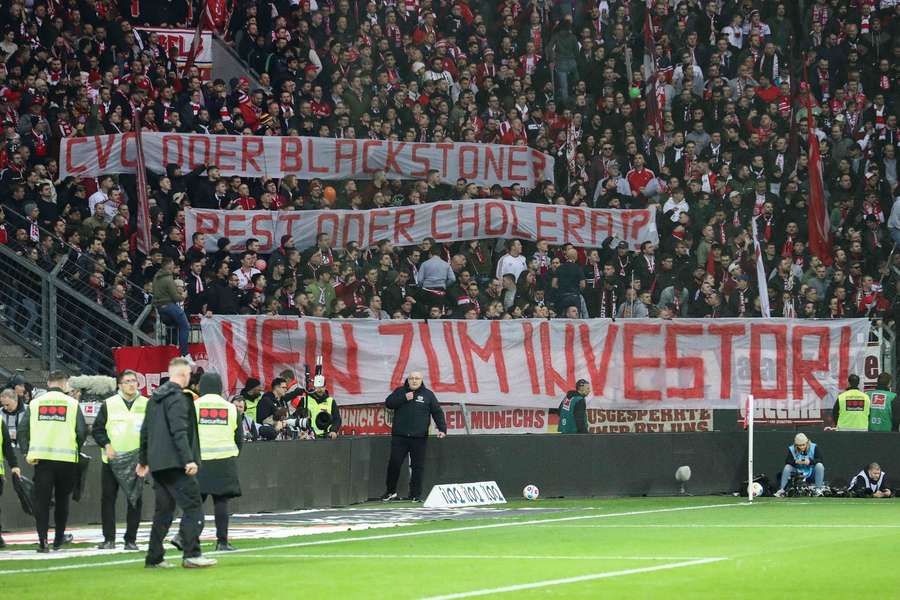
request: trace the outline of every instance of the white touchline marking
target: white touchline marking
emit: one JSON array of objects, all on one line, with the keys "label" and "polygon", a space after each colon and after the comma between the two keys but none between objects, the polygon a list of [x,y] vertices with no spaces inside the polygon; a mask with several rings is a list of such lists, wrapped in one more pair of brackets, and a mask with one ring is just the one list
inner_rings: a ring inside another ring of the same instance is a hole
[{"label": "white touchline marking", "polygon": [[861,524],[857,525],[849,524],[798,524],[791,524],[620,524],[600,525],[559,525],[560,528],[587,529],[621,529],[634,528],[661,529],[665,528],[678,529],[709,528],[719,528],[723,529],[742,528],[750,529],[763,528],[782,529],[786,528],[807,529],[881,529],[900,528],[900,524]]},{"label": "white touchline marking", "polygon": [[557,585],[574,583],[666,570],[719,562],[728,559],[724,558],[708,558],[639,568],[591,574],[566,578],[539,581],[530,583],[483,589],[459,593],[428,597],[423,600],[451,600],[527,590]]},{"label": "white touchline marking", "polygon": [[589,556],[567,555],[467,555],[445,554],[438,555],[432,554],[320,554],[300,553],[268,554],[244,554],[241,558],[277,558],[282,559],[308,558],[335,559],[379,559],[418,560],[576,560],[589,561],[593,560],[646,561],[681,561],[706,560],[701,557],[645,556]]},{"label": "white touchline marking", "polygon": [[[226,555],[240,553],[254,553],[262,551],[323,545],[422,536],[428,535],[543,524],[592,519],[599,519],[698,510],[716,508],[751,506],[749,502],[733,502],[731,503],[709,504],[681,507],[583,515],[564,517],[495,523],[415,531],[408,531],[390,534],[288,543],[242,549],[230,552],[209,552],[208,555]],[[86,563],[6,570],[0,571],[0,575],[49,572],[139,563],[144,562],[143,558],[95,563]]]}]

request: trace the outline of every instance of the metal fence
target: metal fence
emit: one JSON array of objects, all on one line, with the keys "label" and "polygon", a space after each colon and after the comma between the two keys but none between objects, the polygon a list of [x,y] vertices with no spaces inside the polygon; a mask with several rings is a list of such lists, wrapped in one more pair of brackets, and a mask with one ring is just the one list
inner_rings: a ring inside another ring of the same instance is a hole
[{"label": "metal fence", "polygon": [[111,298],[106,290],[92,287],[76,277],[64,276],[64,270],[72,266],[71,256],[64,255],[54,264],[37,262],[31,257],[19,255],[6,246],[0,245],[0,268],[6,277],[6,285],[0,287],[0,324],[6,336],[43,361],[51,370],[62,369],[73,373],[114,375],[115,371],[112,349],[119,346],[138,345],[159,345],[156,336],[145,332],[152,310],[152,305],[141,306],[133,315],[133,321],[129,322],[107,308]]}]

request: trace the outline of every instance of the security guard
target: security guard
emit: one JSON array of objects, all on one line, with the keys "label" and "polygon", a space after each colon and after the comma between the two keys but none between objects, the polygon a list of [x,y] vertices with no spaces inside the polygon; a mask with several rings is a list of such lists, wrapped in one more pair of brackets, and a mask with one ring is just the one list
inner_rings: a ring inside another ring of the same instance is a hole
[{"label": "security guard", "polygon": [[338,406],[326,388],[324,376],[320,374],[315,376],[313,382],[314,389],[312,393],[307,393],[304,399],[301,413],[301,417],[309,417],[309,427],[314,433],[317,438],[324,437],[331,439],[336,438],[342,423]]},{"label": "security guard", "polygon": [[878,376],[876,385],[877,389],[866,392],[870,400],[869,431],[889,432],[897,430],[900,423],[900,410],[893,412],[892,407],[896,394],[890,391],[891,374],[883,372]]},{"label": "security guard", "polygon": [[66,394],[69,378],[64,372],[54,371],[48,376],[48,391],[31,402],[19,431],[19,443],[28,463],[35,466],[34,479],[34,511],[39,542],[38,553],[49,553],[48,541],[49,517],[51,497],[55,500],[54,522],[55,526],[54,551],[72,541],[72,535],[64,533],[68,517],[70,498],[76,482],[80,449],[87,436],[87,426],[77,400]]},{"label": "security guard", "polygon": [[858,375],[852,373],[848,378],[848,388],[839,395],[833,407],[833,417],[838,431],[868,431],[870,418],[871,400],[869,396],[858,389],[860,381]]},{"label": "security guard", "polygon": [[252,377],[247,379],[240,395],[245,399],[245,414],[250,417],[253,421],[257,421],[257,408],[262,397],[262,387],[261,382],[257,379]]},{"label": "security guard", "polygon": [[[17,457],[13,449],[9,433],[6,424],[0,421],[0,495],[2,497],[5,471],[5,462],[9,463],[11,474],[16,477],[21,477],[21,471],[18,465]],[[5,548],[6,544],[2,537],[2,527],[0,527],[0,549]]]},{"label": "security guard", "polygon": [[[102,493],[101,500],[101,516],[104,541],[98,545],[98,549],[115,549],[116,519],[116,502],[119,484],[108,462],[119,454],[138,450],[140,446],[140,432],[146,411],[148,399],[138,392],[138,379],[135,371],[127,370],[118,375],[119,392],[105,400],[92,426],[92,435],[98,446],[102,448],[101,457],[103,464],[101,478]],[[134,507],[127,501],[126,531],[124,537],[124,550],[137,551],[136,538],[141,515],[142,501],[140,497]]]},{"label": "security guard", "polygon": [[576,383],[576,390],[567,392],[565,399],[561,403],[559,407],[559,418],[558,433],[588,433],[588,426],[586,412],[586,398],[590,391],[590,385],[588,381],[581,379]]},{"label": "security guard", "polygon": [[242,440],[238,426],[240,419],[236,406],[222,398],[222,384],[220,376],[215,371],[202,374],[199,384],[200,397],[195,401],[202,461],[198,476],[201,495],[204,502],[210,495],[213,499],[217,541],[216,551],[232,551],[236,549],[228,543],[228,526],[229,522],[228,499],[241,496],[237,462]]}]

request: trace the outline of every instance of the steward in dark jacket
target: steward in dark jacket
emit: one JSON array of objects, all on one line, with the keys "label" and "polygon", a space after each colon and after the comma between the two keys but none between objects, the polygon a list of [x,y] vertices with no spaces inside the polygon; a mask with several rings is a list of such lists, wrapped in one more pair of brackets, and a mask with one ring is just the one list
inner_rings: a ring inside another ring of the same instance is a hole
[{"label": "steward in dark jacket", "polygon": [[446,434],[447,428],[443,412],[433,392],[424,387],[422,373],[412,372],[402,387],[395,389],[387,398],[385,402],[387,408],[393,410],[391,454],[386,477],[386,492],[382,499],[387,502],[398,498],[396,491],[400,471],[403,463],[409,454],[411,473],[409,485],[409,499],[413,501],[421,501],[425,453],[428,431],[432,418],[438,430],[437,438],[443,438]]}]

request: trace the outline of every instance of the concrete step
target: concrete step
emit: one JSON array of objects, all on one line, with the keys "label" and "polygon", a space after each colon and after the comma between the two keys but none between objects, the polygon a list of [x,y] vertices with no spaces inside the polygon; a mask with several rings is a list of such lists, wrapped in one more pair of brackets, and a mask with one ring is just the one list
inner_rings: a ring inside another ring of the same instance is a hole
[{"label": "concrete step", "polygon": [[27,353],[25,349],[18,345],[10,343],[2,343],[0,346],[0,359],[26,357]]}]

